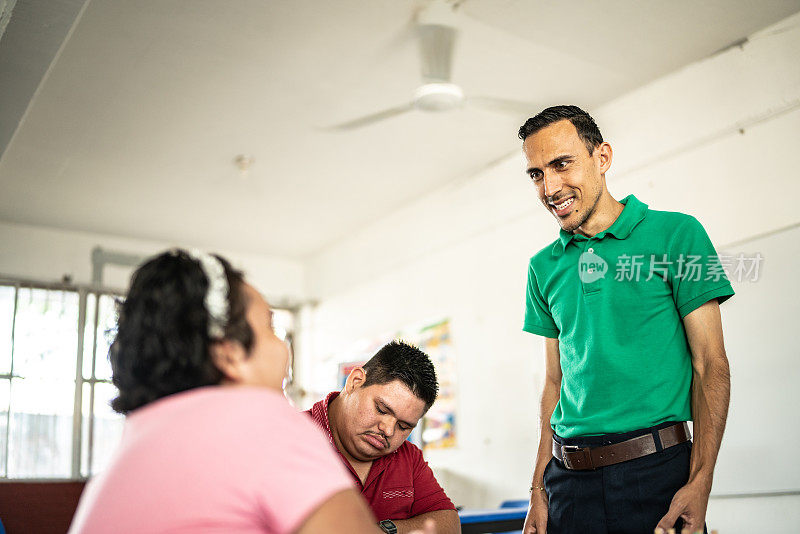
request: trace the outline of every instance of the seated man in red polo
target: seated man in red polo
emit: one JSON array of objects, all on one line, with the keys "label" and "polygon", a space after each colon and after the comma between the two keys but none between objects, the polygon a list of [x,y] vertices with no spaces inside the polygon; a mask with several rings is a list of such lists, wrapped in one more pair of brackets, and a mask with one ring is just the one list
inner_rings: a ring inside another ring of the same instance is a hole
[{"label": "seated man in red polo", "polygon": [[341,456],[384,532],[402,534],[421,527],[427,518],[435,520],[437,534],[456,534],[460,532],[460,522],[454,506],[437,482],[420,449],[405,440],[434,402],[438,391],[438,385],[433,365],[426,354],[413,346],[393,341],[382,348],[363,366],[352,370],[341,392],[332,392],[307,412],[326,434]]}]

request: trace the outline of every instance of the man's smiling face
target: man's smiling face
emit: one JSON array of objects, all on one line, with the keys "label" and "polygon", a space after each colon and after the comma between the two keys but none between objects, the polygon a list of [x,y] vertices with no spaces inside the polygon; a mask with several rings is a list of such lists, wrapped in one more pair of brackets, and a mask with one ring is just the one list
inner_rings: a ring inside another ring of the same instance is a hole
[{"label": "man's smiling face", "polygon": [[601,197],[604,188],[599,159],[600,146],[591,154],[572,123],[566,118],[550,125],[527,137],[522,145],[527,161],[527,172],[537,189],[540,200],[553,215],[565,231],[572,232],[581,227],[593,213]]}]

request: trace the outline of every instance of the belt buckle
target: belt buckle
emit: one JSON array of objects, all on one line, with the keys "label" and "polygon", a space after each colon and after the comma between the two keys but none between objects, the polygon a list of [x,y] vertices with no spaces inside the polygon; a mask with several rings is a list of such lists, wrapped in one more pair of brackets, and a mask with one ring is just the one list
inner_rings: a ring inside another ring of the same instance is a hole
[{"label": "belt buckle", "polygon": [[567,453],[582,453],[583,459],[586,465],[581,465],[580,469],[595,469],[591,456],[590,449],[589,447],[581,447],[573,445],[562,445],[562,461],[568,469],[577,469],[579,468],[573,466],[572,462],[567,458]]},{"label": "belt buckle", "polygon": [[567,453],[572,453],[579,452],[583,449],[581,447],[573,445],[562,445],[562,460],[564,464],[567,469],[573,469],[573,467],[568,457],[567,458]]}]

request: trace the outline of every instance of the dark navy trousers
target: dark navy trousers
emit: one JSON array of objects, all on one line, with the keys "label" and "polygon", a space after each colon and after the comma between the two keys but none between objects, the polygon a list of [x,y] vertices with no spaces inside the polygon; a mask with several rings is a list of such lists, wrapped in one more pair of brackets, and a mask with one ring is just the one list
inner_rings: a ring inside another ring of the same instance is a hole
[{"label": "dark navy trousers", "polygon": [[[663,450],[656,431],[674,423],[668,422],[655,427],[622,434],[568,438],[554,437],[560,444],[584,447],[594,447],[613,444],[648,433],[654,434],[658,453],[594,470],[578,471],[568,470],[561,461],[552,458],[544,471],[544,484],[549,501],[547,534],[652,534],[658,522],[668,510],[674,494],[689,480],[691,442],[686,442]],[[675,527],[679,533],[683,525],[680,519]]]}]

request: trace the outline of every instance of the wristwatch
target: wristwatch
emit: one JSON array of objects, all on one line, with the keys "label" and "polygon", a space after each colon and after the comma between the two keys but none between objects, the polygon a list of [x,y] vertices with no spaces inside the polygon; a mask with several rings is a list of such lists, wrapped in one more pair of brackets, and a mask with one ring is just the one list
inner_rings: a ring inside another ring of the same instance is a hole
[{"label": "wristwatch", "polygon": [[389,520],[382,520],[378,524],[382,531],[388,534],[397,534],[397,528],[393,521]]}]

